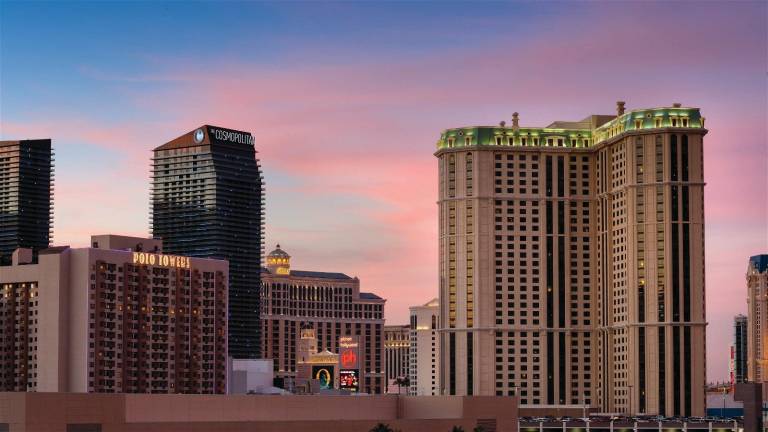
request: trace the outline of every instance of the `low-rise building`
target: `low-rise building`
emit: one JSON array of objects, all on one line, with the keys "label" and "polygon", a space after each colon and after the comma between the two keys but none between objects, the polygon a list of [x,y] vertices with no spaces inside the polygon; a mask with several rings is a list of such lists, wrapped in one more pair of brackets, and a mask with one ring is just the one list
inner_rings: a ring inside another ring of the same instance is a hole
[{"label": "low-rise building", "polygon": [[468,432],[481,425],[485,431],[515,431],[517,426],[517,403],[515,397],[414,397],[402,395],[372,395],[356,397],[332,395],[289,396],[267,395],[204,395],[25,393],[0,393],[0,430],[15,431],[56,431],[79,432],[109,431],[118,432],[176,432],[205,431],[250,432],[254,431],[297,432],[331,431],[336,432],[365,432],[382,423],[402,432],[446,432],[457,426]]}]

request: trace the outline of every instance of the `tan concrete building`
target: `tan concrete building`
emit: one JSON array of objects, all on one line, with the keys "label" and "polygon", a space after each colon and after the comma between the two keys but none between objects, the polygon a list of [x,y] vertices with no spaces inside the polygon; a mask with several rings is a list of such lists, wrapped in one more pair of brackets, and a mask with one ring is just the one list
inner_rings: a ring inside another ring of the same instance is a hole
[{"label": "tan concrete building", "polygon": [[228,265],[226,261],[192,258],[163,254],[161,240],[105,235],[91,237],[91,247],[83,248],[57,247],[41,250],[38,264],[31,264],[31,250],[18,250],[14,255],[13,266],[0,267],[0,388],[5,391],[135,393],[226,393],[227,350],[226,331]]},{"label": "tan concrete building", "polygon": [[341,273],[337,273],[291,270],[290,265],[290,256],[278,246],[267,257],[267,268],[262,271],[261,315],[263,320],[263,352],[266,358],[274,359],[275,376],[279,378],[296,378],[297,343],[303,328],[315,329],[318,350],[340,353],[342,347],[339,342],[341,338],[353,337],[359,357],[355,359],[355,367],[358,371],[359,391],[367,393],[383,393],[385,389],[383,326],[384,328],[384,299],[372,293],[360,292],[360,280]]},{"label": "tan concrete building", "polygon": [[439,367],[440,361],[440,350],[438,334],[440,317],[439,299],[435,298],[422,305],[410,307],[410,348],[409,375],[410,383],[409,394],[416,396],[440,395],[440,371]]},{"label": "tan concrete building", "polygon": [[768,255],[758,255],[750,257],[746,276],[748,289],[747,346],[747,381],[754,382],[763,382],[768,381],[768,337]]},{"label": "tan concrete building", "polygon": [[401,391],[407,393],[408,387],[399,386],[394,382],[399,378],[409,378],[410,325],[391,325],[389,326],[384,326],[385,377],[385,381],[387,385],[386,393],[397,393]]},{"label": "tan concrete building", "polygon": [[674,106],[627,111],[619,101],[616,115],[592,115],[580,121],[557,121],[545,127],[521,127],[516,112],[510,125],[448,129],[441,134],[436,153],[439,163],[440,288],[442,394],[520,395],[522,405],[588,405],[604,412],[636,412],[672,415],[704,415],[705,406],[705,322],[704,297],[703,154],[704,119],[697,108]]},{"label": "tan concrete building", "polygon": [[211,432],[219,431],[236,432],[268,431],[273,432],[312,432],[320,430],[339,432],[367,432],[380,422],[402,432],[449,432],[453,426],[459,426],[468,432],[481,425],[488,431],[515,431],[517,426],[517,406],[515,398],[503,397],[416,397],[393,395],[359,396],[306,396],[226,395],[171,395],[32,393],[0,393],[0,429],[12,432]]}]

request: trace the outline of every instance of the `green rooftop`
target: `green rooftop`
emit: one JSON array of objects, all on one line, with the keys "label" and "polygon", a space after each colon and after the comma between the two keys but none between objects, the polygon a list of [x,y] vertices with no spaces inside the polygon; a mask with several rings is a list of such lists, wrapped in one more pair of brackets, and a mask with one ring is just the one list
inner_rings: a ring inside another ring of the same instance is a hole
[{"label": "green rooftop", "polygon": [[[592,115],[580,121],[556,121],[546,127],[519,127],[502,123],[497,126],[478,126],[448,129],[443,132],[437,144],[437,150],[477,146],[518,146],[583,148],[595,146],[625,132],[673,127],[698,129],[704,127],[704,121],[698,108],[674,106],[627,111],[618,117],[607,115]],[[515,113],[513,123],[517,121]]]}]

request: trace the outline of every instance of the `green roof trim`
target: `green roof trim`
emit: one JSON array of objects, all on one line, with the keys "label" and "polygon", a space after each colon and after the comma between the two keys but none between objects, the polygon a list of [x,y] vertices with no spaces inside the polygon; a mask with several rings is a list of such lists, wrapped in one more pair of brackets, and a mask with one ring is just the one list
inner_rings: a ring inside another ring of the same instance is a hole
[{"label": "green roof trim", "polygon": [[[704,121],[698,108],[666,107],[658,108],[632,110],[593,129],[587,128],[539,128],[500,126],[480,126],[448,129],[442,132],[440,139],[437,143],[437,150],[478,146],[507,146],[562,147],[581,148],[592,147],[623,133],[630,131],[666,128],[670,127],[699,129],[704,127]],[[589,118],[579,122],[556,122],[557,125],[568,123],[585,123]]]}]

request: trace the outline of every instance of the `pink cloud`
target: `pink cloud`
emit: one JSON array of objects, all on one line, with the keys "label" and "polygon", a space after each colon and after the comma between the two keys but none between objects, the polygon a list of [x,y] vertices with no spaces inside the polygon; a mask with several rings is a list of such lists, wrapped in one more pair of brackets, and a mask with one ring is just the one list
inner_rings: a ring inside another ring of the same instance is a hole
[{"label": "pink cloud", "polygon": [[[525,125],[544,125],[555,119],[579,119],[591,113],[612,113],[614,100],[626,98],[629,108],[670,104],[675,101],[701,106],[711,131],[706,139],[707,285],[710,379],[724,378],[731,316],[743,311],[744,272],[747,256],[767,250],[766,178],[765,8],[728,4],[733,13],[723,16],[714,4],[664,4],[667,14],[644,4],[631,6],[631,17],[610,3],[579,18],[553,17],[548,28],[523,38],[499,37],[482,45],[459,50],[444,48],[422,57],[399,58],[368,56],[358,59],[350,52],[335,52],[339,60],[325,58],[321,66],[307,49],[301,60],[279,68],[241,62],[203,72],[189,59],[152,59],[152,69],[135,77],[86,68],[87,76],[102,82],[114,82],[131,106],[145,113],[141,120],[131,116],[104,124],[86,113],[75,116],[42,115],[23,123],[0,123],[4,135],[50,136],[61,142],[92,144],[124,157],[115,171],[146,179],[151,148],[205,123],[252,131],[267,177],[269,246],[276,241],[291,244],[294,257],[303,268],[345,272],[360,276],[363,288],[388,298],[387,317],[391,323],[407,323],[407,306],[422,303],[437,295],[436,161],[432,154],[441,129],[470,124],[494,124],[520,110]],[[109,185],[85,186],[59,176],[62,191],[56,202],[80,219],[57,226],[57,238],[79,238],[92,228],[137,231],[135,220],[146,220],[147,193],[129,193],[117,180]],[[102,200],[105,208],[118,208],[131,216],[121,220],[104,220],[102,213],[77,213],[75,208],[84,197]],[[330,209],[304,206],[327,197],[347,197],[343,207]],[[145,92],[123,84],[155,83]],[[287,177],[295,180],[288,187],[272,179]],[[315,215],[336,212],[337,217]],[[508,25],[490,20],[487,25]],[[157,82],[168,83],[158,91]]]}]

